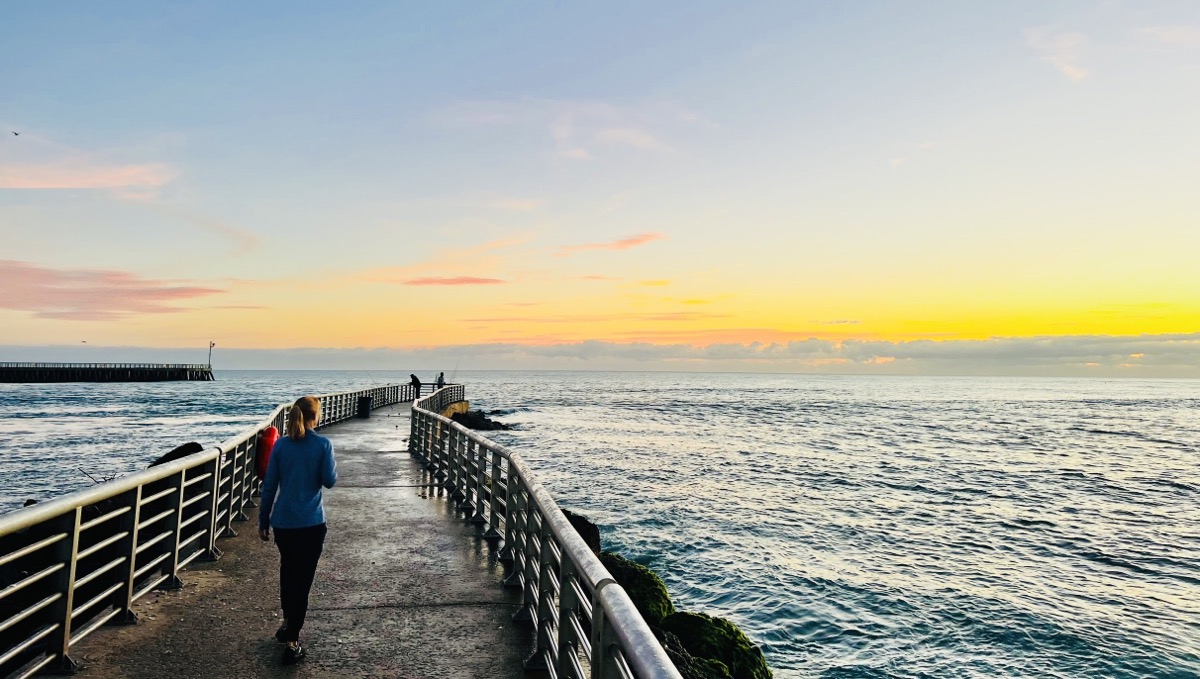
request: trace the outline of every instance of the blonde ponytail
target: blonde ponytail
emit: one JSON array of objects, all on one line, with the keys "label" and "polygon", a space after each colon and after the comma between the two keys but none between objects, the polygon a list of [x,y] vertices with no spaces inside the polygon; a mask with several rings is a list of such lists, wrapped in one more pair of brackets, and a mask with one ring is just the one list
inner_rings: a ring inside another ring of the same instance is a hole
[{"label": "blonde ponytail", "polygon": [[320,404],[319,399],[309,396],[299,398],[289,409],[286,431],[288,437],[295,440],[304,438],[307,428],[316,426],[320,416]]}]

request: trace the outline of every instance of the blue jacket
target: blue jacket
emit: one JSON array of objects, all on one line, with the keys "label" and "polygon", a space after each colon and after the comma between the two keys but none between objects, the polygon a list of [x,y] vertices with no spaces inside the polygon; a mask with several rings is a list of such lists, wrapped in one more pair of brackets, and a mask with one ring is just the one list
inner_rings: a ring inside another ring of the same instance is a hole
[{"label": "blue jacket", "polygon": [[277,441],[271,453],[261,493],[259,516],[260,530],[269,526],[285,529],[310,527],[325,523],[322,488],[331,488],[336,484],[337,476],[332,444],[328,439],[308,429],[304,438],[295,440],[285,436]]}]

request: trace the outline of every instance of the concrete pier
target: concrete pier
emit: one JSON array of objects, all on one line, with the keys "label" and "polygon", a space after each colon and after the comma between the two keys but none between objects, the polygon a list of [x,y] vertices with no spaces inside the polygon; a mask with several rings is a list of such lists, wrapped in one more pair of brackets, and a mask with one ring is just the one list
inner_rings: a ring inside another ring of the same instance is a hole
[{"label": "concrete pier", "polygon": [[325,495],[329,532],[313,588],[308,621],[300,637],[310,656],[294,668],[279,665],[282,646],[272,636],[279,624],[278,553],[274,545],[258,540],[256,514],[237,526],[239,536],[217,542],[225,556],[213,563],[194,563],[181,574],[183,589],[153,593],[135,604],[139,625],[104,629],[83,640],[73,651],[83,677],[320,677],[381,676],[415,678],[523,678],[522,661],[533,648],[533,631],[511,623],[510,616],[519,609],[519,593],[502,588],[504,569],[488,545],[444,498],[430,495],[421,467],[408,455],[409,402],[373,410],[369,419],[350,420],[321,430],[334,444],[339,474],[339,484]]}]

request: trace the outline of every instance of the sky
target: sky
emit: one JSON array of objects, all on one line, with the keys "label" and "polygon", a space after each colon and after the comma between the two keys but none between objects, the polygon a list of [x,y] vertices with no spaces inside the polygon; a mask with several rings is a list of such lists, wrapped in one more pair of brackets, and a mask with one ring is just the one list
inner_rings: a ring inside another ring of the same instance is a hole
[{"label": "sky", "polygon": [[793,2],[231,3],[15,3],[5,7],[0,43],[0,360],[201,360],[213,340],[215,367],[373,368],[734,370],[781,372],[1200,377],[1200,4],[1192,2]]}]

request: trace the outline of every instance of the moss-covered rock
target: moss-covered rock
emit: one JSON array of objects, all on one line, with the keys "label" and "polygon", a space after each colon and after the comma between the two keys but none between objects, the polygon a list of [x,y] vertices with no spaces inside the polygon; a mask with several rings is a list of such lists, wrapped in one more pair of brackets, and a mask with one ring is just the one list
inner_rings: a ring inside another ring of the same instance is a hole
[{"label": "moss-covered rock", "polygon": [[725,619],[700,613],[678,612],[664,617],[660,624],[662,629],[678,636],[685,649],[694,656],[716,660],[728,667],[734,679],[772,679],[772,674],[760,649],[753,644],[735,624]]},{"label": "moss-covered rock", "polygon": [[677,635],[656,627],[651,629],[659,639],[672,663],[677,668],[684,679],[733,679],[730,671],[724,664],[717,660],[697,657],[689,653]]},{"label": "moss-covered rock", "polygon": [[562,509],[563,513],[595,555],[599,556],[601,549],[600,533],[598,527],[585,517],[574,513],[566,509]]},{"label": "moss-covered rock", "polygon": [[649,625],[656,626],[664,617],[674,613],[674,608],[664,583],[659,576],[649,569],[612,552],[602,552],[599,556],[601,562],[620,586],[624,588],[639,611]]}]

